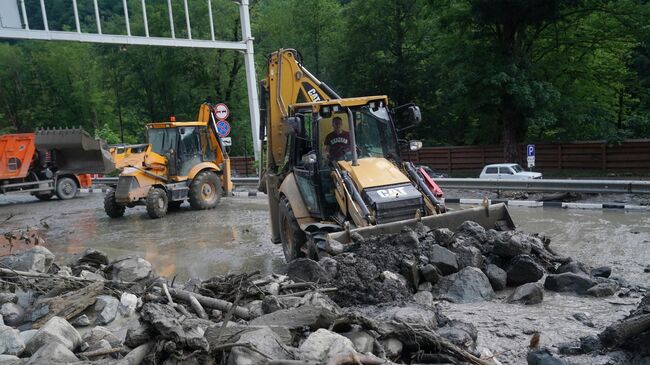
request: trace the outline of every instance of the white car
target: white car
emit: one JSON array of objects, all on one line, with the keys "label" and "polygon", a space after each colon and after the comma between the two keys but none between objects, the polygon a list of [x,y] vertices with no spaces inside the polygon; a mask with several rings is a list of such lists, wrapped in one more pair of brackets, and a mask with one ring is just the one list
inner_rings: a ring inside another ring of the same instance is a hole
[{"label": "white car", "polygon": [[519,180],[538,179],[542,179],[542,174],[538,172],[533,172],[525,171],[519,164],[509,163],[503,163],[501,164],[491,164],[484,167],[479,177],[482,179],[500,179]]}]

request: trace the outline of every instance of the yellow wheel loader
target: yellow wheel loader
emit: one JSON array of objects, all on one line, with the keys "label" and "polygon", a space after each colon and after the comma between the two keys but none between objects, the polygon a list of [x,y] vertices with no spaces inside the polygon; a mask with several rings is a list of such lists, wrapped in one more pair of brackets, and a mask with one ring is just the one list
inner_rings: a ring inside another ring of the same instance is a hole
[{"label": "yellow wheel loader", "polygon": [[116,218],[123,216],[126,208],[145,204],[148,215],[152,218],[160,218],[165,216],[169,210],[178,209],[183,202],[187,200],[193,209],[211,209],[217,206],[222,196],[232,191],[232,183],[230,177],[230,160],[216,128],[216,119],[209,104],[203,104],[200,108],[197,122],[179,122],[171,121],[146,124],[147,144],[144,151],[118,162],[122,170],[115,188],[108,191],[104,201],[104,208],[107,215]]},{"label": "yellow wheel loader", "polygon": [[[504,204],[459,211],[448,212],[426,183],[425,172],[400,159],[400,145],[394,120],[399,115],[407,115],[412,124],[420,121],[419,107],[410,104],[390,109],[387,96],[371,96],[352,98],[342,98],[303,67],[299,53],[290,49],[281,49],[269,55],[267,74],[260,87],[262,127],[261,139],[266,139],[266,165],[262,175],[261,190],[268,194],[273,243],[282,243],[286,261],[302,256],[317,259],[321,256],[340,252],[355,233],[365,237],[374,235],[399,232],[404,226],[414,226],[419,222],[432,228],[445,227],[454,230],[466,220],[475,221],[486,228],[510,229],[515,227]],[[412,151],[422,146],[420,142],[411,141]]]}]

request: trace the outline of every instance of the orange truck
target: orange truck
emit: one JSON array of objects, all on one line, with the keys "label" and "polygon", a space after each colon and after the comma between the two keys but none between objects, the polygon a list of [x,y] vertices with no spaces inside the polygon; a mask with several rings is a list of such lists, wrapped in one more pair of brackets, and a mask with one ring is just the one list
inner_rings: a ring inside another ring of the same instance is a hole
[{"label": "orange truck", "polygon": [[69,199],[75,197],[81,187],[89,187],[92,183],[91,174],[111,172],[114,168],[113,162],[103,142],[93,138],[81,129],[42,129],[32,133],[10,134],[0,136],[0,193],[4,194],[13,193],[29,193],[41,200],[49,200],[55,195],[60,199]]}]

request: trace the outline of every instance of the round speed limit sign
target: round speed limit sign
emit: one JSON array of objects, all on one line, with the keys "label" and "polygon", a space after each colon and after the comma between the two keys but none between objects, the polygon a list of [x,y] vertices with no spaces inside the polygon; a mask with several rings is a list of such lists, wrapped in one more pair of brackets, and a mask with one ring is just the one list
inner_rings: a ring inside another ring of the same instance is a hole
[{"label": "round speed limit sign", "polygon": [[215,115],[218,120],[223,120],[227,119],[229,115],[229,110],[228,108],[225,104],[221,103],[216,105],[215,104],[214,109]]}]

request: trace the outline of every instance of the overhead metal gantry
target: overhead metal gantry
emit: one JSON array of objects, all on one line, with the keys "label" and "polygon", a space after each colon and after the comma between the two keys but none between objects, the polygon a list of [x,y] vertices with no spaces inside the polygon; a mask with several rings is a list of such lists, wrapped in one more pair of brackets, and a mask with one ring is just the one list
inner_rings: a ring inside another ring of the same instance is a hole
[{"label": "overhead metal gantry", "polygon": [[201,39],[193,38],[190,15],[188,8],[188,0],[183,0],[187,38],[178,38],[176,34],[172,4],[172,0],[167,0],[167,9],[169,20],[170,37],[150,36],[146,0],[141,0],[144,35],[132,35],[129,14],[128,0],[122,0],[126,34],[110,34],[102,32],[102,24],[97,0],[93,0],[96,32],[86,32],[81,26],[77,0],[70,0],[70,5],[74,13],[75,25],[75,31],[50,30],[45,0],[40,0],[40,11],[44,29],[34,29],[30,27],[29,20],[32,14],[28,14],[25,4],[25,0],[0,0],[0,38],[35,40],[46,40],[69,41],[110,44],[219,49],[240,51],[244,53],[246,76],[253,147],[256,160],[260,159],[259,123],[260,123],[256,76],[255,72],[253,38],[251,33],[249,9],[249,0],[238,0],[234,1],[239,7],[242,39],[238,41],[227,41],[215,39],[215,25],[212,9],[212,0],[206,0],[208,11],[210,30],[210,39]]}]

